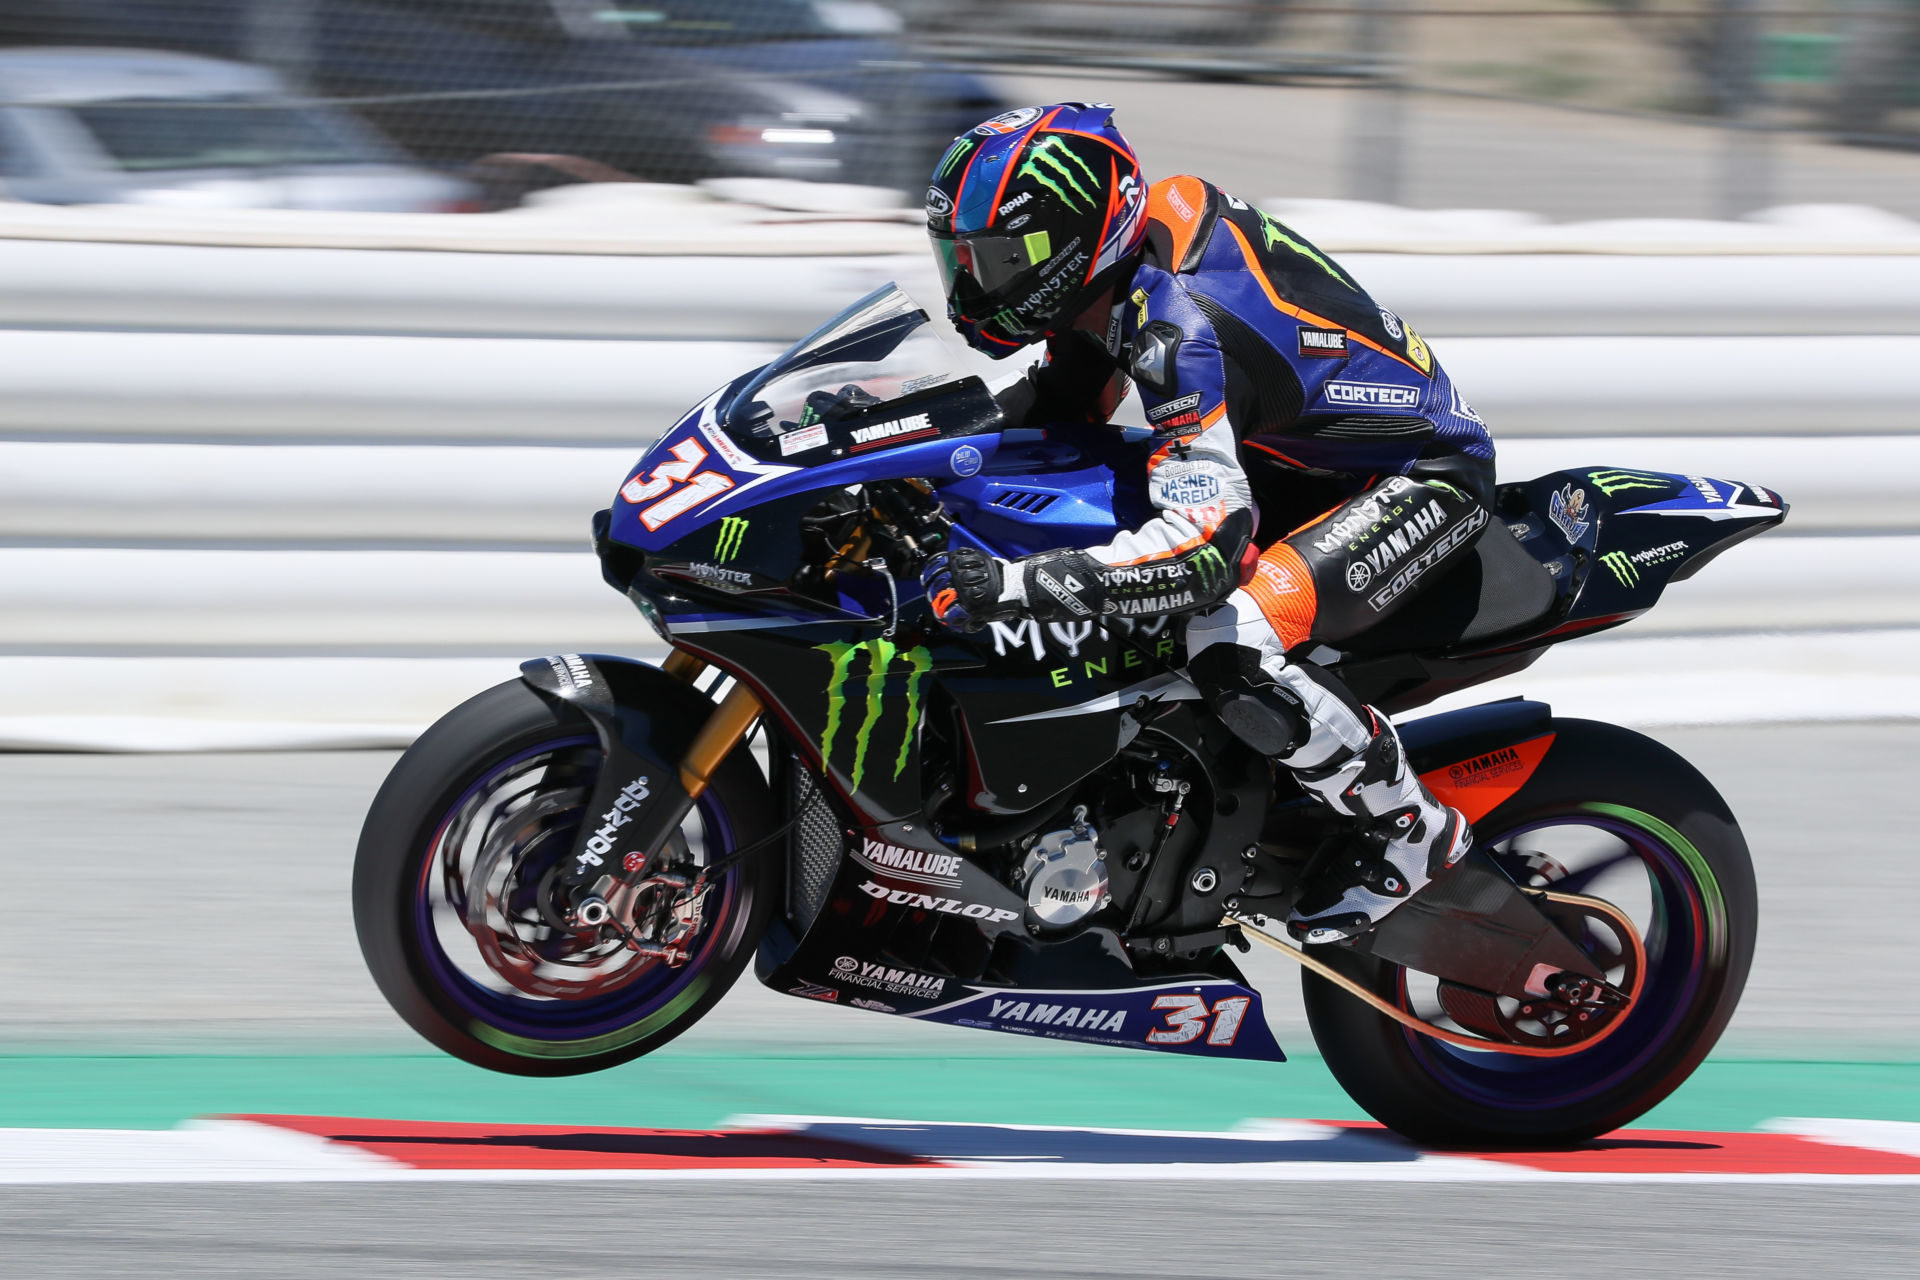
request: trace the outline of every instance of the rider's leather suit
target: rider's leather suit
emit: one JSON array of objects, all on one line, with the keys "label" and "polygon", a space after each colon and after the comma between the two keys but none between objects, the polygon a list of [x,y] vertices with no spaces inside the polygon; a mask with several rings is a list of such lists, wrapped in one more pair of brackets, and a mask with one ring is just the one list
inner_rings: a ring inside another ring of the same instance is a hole
[{"label": "rider's leather suit", "polygon": [[1239,736],[1293,769],[1305,786],[1382,836],[1345,878],[1304,899],[1292,922],[1297,937],[1323,942],[1361,931],[1464,852],[1470,836],[1458,814],[1436,803],[1406,766],[1390,725],[1301,655],[1377,623],[1451,568],[1492,520],[1493,446],[1486,430],[1417,332],[1366,294],[1336,262],[1268,215],[1189,175],[1151,187],[1144,258],[1118,295],[1105,340],[1081,329],[1050,339],[1047,362],[1000,396],[1016,423],[1106,422],[1133,382],[1155,436],[1145,483],[1154,517],[1103,546],[1015,563],[1009,589],[1036,600],[1089,573],[1103,609],[1129,617],[1188,612],[1189,673]]}]

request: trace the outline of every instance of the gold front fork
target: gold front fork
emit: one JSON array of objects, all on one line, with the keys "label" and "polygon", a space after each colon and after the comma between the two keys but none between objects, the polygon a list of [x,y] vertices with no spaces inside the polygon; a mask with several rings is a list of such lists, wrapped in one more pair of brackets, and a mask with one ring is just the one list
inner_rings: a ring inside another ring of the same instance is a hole
[{"label": "gold front fork", "polygon": [[671,677],[684,683],[691,684],[707,669],[707,663],[683,650],[673,650],[662,664],[662,670]]},{"label": "gold front fork", "polygon": [[763,709],[758,697],[743,683],[737,682],[701,728],[680,765],[679,778],[689,799],[697,799],[704,791],[720,765],[749,732]]}]

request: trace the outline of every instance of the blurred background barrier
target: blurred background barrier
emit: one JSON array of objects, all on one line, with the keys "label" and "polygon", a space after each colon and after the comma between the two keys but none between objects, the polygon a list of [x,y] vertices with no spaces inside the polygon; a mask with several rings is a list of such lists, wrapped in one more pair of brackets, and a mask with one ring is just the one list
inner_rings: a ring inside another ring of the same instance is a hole
[{"label": "blurred background barrier", "polygon": [[[591,338],[792,340],[870,288],[894,279],[937,304],[931,261],[918,230],[868,222],[838,222],[836,253],[816,256],[758,256],[750,238],[766,226],[710,230],[705,254],[652,254],[642,234],[615,250],[518,252],[510,217],[447,218],[468,230],[428,251],[121,243],[23,238],[0,209],[0,326],[138,331],[281,332]],[[1435,235],[1408,227],[1377,235],[1355,226],[1344,207],[1291,211],[1300,203],[1275,200],[1267,206],[1291,218],[1397,309],[1419,317],[1424,331],[1443,336],[1592,335],[1898,334],[1920,332],[1920,223],[1909,237],[1852,244],[1829,237],[1757,250],[1720,235],[1724,252],[1708,252],[1716,235],[1747,224],[1693,223],[1691,253],[1651,252],[1603,238],[1611,223],[1560,229],[1560,251],[1529,249],[1523,231],[1483,219],[1467,244],[1497,242],[1502,252],[1454,251]],[[360,233],[378,217],[336,214],[300,232],[278,226],[277,238],[297,244]],[[242,227],[227,219],[201,221],[195,234],[229,239],[279,221],[253,214]],[[36,231],[77,233],[86,210],[38,215]],[[117,233],[178,234],[177,227],[151,217],[118,220]]]},{"label": "blurred background barrier", "polygon": [[[636,344],[542,339],[0,331],[0,431],[42,436],[462,439],[512,441],[619,441],[642,447],[701,398],[779,351],[772,345],[689,341]],[[1440,338],[1440,357],[1490,423],[1506,437],[1578,433],[1754,433],[1895,432],[1909,429],[1920,394],[1920,335],[1866,337]],[[1809,367],[1834,371],[1817,381],[1805,376]]]}]

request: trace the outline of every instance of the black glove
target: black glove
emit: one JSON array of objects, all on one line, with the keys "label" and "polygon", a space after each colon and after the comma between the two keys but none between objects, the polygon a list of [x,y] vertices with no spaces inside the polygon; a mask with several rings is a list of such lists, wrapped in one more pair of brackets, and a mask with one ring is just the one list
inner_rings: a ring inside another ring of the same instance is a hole
[{"label": "black glove", "polygon": [[954,630],[964,632],[977,631],[990,620],[1015,616],[1019,610],[1017,602],[1001,600],[1004,579],[1003,562],[977,549],[962,546],[937,555],[928,562],[922,576],[928,599],[939,621]]}]

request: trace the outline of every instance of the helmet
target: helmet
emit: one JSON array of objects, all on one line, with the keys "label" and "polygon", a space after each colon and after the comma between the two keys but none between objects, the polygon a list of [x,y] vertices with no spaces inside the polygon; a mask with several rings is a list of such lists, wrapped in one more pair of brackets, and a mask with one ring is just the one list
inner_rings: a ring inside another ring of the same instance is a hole
[{"label": "helmet", "polygon": [[1063,103],[1018,109],[995,117],[956,139],[941,160],[926,194],[927,221],[953,323],[970,345],[998,359],[1050,334],[1085,310],[1131,263],[1145,237],[1145,192],[1134,151],[1111,121],[1111,105]]}]

